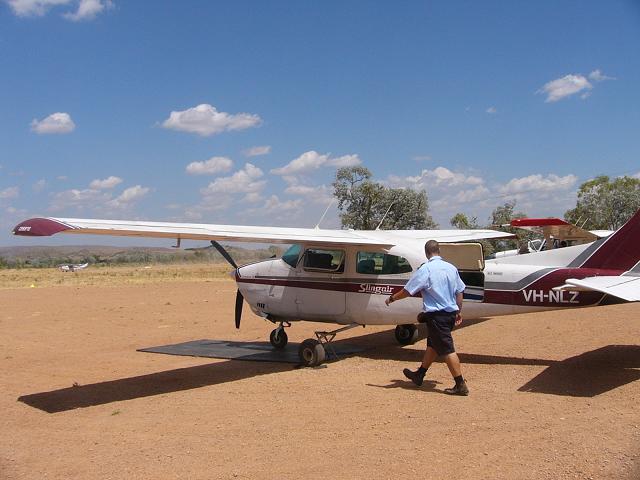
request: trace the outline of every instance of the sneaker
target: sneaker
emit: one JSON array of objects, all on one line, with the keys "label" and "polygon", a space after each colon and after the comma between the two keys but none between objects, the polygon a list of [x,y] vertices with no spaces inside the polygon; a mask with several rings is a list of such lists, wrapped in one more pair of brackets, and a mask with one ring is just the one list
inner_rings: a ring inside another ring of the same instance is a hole
[{"label": "sneaker", "polygon": [[424,376],[419,374],[418,371],[412,371],[407,368],[406,367],[403,371],[404,375],[409,379],[417,386],[421,386],[423,382]]},{"label": "sneaker", "polygon": [[462,384],[458,384],[451,388],[448,388],[444,389],[444,393],[451,395],[468,396],[469,392],[469,390],[465,382],[460,383]]}]

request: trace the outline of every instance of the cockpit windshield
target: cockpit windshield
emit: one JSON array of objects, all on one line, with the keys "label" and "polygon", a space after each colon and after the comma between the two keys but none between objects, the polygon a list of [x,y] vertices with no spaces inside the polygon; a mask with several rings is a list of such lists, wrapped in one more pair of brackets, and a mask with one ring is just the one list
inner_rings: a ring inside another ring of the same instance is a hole
[{"label": "cockpit windshield", "polygon": [[282,260],[293,268],[296,268],[298,260],[301,251],[301,247],[298,243],[290,246],[287,250],[282,256]]}]

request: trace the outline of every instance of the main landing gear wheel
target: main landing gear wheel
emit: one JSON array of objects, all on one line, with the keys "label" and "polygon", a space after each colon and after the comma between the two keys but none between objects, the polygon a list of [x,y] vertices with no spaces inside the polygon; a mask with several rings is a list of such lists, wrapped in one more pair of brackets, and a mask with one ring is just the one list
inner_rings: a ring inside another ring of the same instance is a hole
[{"label": "main landing gear wheel", "polygon": [[418,339],[418,331],[416,326],[411,324],[401,325],[396,326],[395,331],[395,337],[398,342],[402,345],[407,345],[414,344]]},{"label": "main landing gear wheel", "polygon": [[326,359],[326,352],[324,347],[317,339],[306,339],[301,343],[298,351],[300,359],[302,365],[308,367],[312,367],[320,365]]},{"label": "main landing gear wheel", "polygon": [[279,327],[271,331],[270,336],[270,342],[272,346],[276,349],[280,350],[285,348],[288,342],[288,337],[283,327]]}]

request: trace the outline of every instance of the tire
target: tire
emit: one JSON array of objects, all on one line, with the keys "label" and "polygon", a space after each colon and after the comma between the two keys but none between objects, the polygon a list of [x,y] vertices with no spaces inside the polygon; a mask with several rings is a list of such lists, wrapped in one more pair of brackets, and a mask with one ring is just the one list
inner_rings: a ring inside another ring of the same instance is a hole
[{"label": "tire", "polygon": [[300,360],[302,366],[311,367],[317,366],[324,362],[327,355],[323,346],[317,339],[305,339],[300,345],[298,353]]},{"label": "tire", "polygon": [[270,334],[270,342],[273,347],[278,350],[281,350],[285,348],[288,342],[288,336],[283,328],[278,334],[276,339],[276,334],[278,331],[278,329],[273,329]]},{"label": "tire", "polygon": [[400,345],[410,345],[415,343],[418,339],[418,331],[416,326],[411,324],[401,325],[396,326],[395,331],[395,337]]}]

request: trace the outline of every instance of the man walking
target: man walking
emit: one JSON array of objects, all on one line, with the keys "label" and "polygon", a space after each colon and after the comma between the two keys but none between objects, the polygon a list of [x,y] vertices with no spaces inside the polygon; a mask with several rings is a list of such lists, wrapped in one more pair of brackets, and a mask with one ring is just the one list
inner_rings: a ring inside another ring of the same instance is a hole
[{"label": "man walking", "polygon": [[421,386],[427,370],[438,356],[442,356],[455,380],[455,386],[444,390],[446,394],[467,396],[469,391],[461,372],[461,367],[459,359],[456,353],[451,332],[454,327],[462,323],[461,313],[465,286],[460,277],[456,267],[441,259],[438,241],[430,240],[425,243],[425,252],[427,260],[413,275],[402,290],[388,297],[385,301],[386,305],[421,292],[423,300],[423,311],[419,316],[426,321],[428,329],[427,346],[421,366],[415,371],[404,369],[403,374],[418,386]]}]

